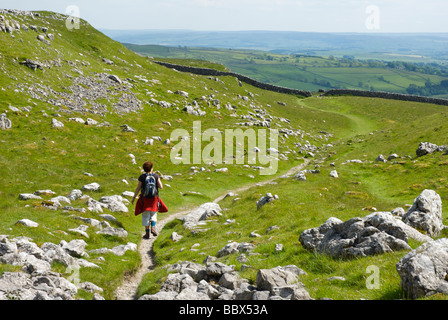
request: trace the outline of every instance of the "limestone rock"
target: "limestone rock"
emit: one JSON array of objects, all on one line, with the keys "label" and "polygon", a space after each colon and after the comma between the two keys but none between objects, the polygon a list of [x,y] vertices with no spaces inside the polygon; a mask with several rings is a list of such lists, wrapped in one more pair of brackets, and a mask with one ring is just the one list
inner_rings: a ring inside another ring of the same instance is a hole
[{"label": "limestone rock", "polygon": [[97,183],[93,183],[85,185],[82,188],[83,191],[98,191],[100,189],[100,185]]},{"label": "limestone rock", "polygon": [[22,219],[18,221],[17,220],[16,224],[21,224],[27,227],[38,227],[39,225],[39,224],[31,220],[27,219]]},{"label": "limestone rock", "polygon": [[174,232],[172,233],[170,238],[175,242],[176,242],[182,239],[184,237],[175,232]]},{"label": "limestone rock", "polygon": [[118,76],[114,75],[109,75],[109,79],[113,80],[113,81],[118,83],[121,84],[122,82],[122,81]]},{"label": "limestone rock", "polygon": [[345,222],[333,217],[328,219],[325,223],[318,227],[306,230],[301,233],[299,240],[305,249],[312,251],[316,250],[319,253],[324,253],[334,257],[351,258],[372,255],[401,250],[412,250],[407,242],[409,236],[415,236],[415,230],[406,227],[404,223],[394,218],[390,212],[375,212],[363,218],[353,218]]},{"label": "limestone rock", "polygon": [[128,200],[125,199],[119,195],[116,195],[112,196],[104,196],[99,199],[99,202],[105,204],[108,209],[112,212],[127,212],[129,211],[124,202],[128,203]]},{"label": "limestone rock", "polygon": [[278,199],[278,197],[277,195],[273,195],[270,193],[266,193],[266,195],[260,198],[257,202],[257,210],[264,206],[264,205],[277,199]]},{"label": "limestone rock", "polygon": [[254,244],[244,242],[240,243],[235,242],[231,242],[226,245],[218,251],[217,256],[221,257],[235,253],[242,252],[247,252],[251,251],[255,248]]},{"label": "limestone rock", "polygon": [[437,151],[438,147],[438,146],[432,143],[426,142],[421,142],[419,145],[419,146],[416,151],[416,155],[419,157],[429,154],[433,153],[433,152]]},{"label": "limestone rock", "polygon": [[129,242],[125,245],[120,245],[110,249],[110,253],[111,252],[118,256],[122,256],[128,251],[137,251],[137,246],[135,243]]},{"label": "limestone rock", "polygon": [[68,253],[72,256],[75,257],[79,258],[84,256],[85,254],[85,246],[88,244],[83,240],[77,239],[69,242],[62,242],[62,243],[61,247]]},{"label": "limestone rock", "polygon": [[22,200],[42,200],[42,197],[39,196],[34,194],[22,193],[23,194],[19,194],[19,199]]},{"label": "limestone rock", "polygon": [[78,199],[81,198],[82,194],[82,191],[78,189],[75,189],[70,192],[70,194],[66,197],[70,200],[74,200],[73,201]]},{"label": "limestone rock", "polygon": [[136,130],[130,127],[130,126],[126,124],[121,126],[123,132],[136,132]]},{"label": "limestone rock", "polygon": [[381,153],[375,160],[377,162],[381,162],[386,163],[387,161],[385,158]]},{"label": "limestone rock", "polygon": [[338,178],[338,172],[336,170],[333,170],[330,172],[330,176],[334,178]]},{"label": "limestone rock", "polygon": [[440,196],[433,190],[426,189],[415,199],[411,208],[407,211],[403,217],[403,221],[413,227],[424,232],[432,237],[438,236],[443,229],[442,204]]},{"label": "limestone rock", "polygon": [[269,291],[272,296],[279,297],[280,299],[301,300],[310,300],[311,298],[300,281],[298,276],[306,273],[298,267],[291,265],[292,266],[278,267],[270,269],[262,269],[258,271],[256,279],[257,285],[257,290],[262,291]]},{"label": "limestone rock", "polygon": [[184,228],[190,229],[197,225],[200,220],[204,220],[208,218],[213,216],[217,216],[221,215],[221,207],[216,203],[212,202],[208,202],[203,204],[182,218]]},{"label": "limestone rock", "polygon": [[12,125],[11,119],[10,121],[6,116],[6,114],[2,113],[0,116],[0,129],[5,129],[3,130],[11,129]]},{"label": "limestone rock", "polygon": [[401,285],[404,292],[405,296],[414,299],[432,295],[436,293],[448,294],[448,283],[447,279],[448,273],[448,238],[444,238],[425,243],[416,249],[407,254],[397,263],[396,268],[401,278]]},{"label": "limestone rock", "polygon": [[101,234],[106,235],[119,237],[124,238],[126,238],[128,234],[126,230],[122,228],[107,227],[102,230],[96,232],[97,234]]},{"label": "limestone rock", "polygon": [[57,128],[63,128],[64,126],[64,124],[56,119],[54,117],[52,120],[52,127]]}]

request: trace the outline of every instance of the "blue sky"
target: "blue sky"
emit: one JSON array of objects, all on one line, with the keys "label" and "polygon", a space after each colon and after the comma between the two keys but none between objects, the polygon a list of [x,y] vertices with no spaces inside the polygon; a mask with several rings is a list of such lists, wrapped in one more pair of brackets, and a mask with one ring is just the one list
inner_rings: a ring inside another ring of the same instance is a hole
[{"label": "blue sky", "polygon": [[81,17],[100,29],[179,29],[202,30],[274,30],[320,32],[448,32],[448,0],[281,0],[120,0],[38,0],[0,0],[0,7],[27,10],[47,10],[65,13],[68,6],[78,6]]}]

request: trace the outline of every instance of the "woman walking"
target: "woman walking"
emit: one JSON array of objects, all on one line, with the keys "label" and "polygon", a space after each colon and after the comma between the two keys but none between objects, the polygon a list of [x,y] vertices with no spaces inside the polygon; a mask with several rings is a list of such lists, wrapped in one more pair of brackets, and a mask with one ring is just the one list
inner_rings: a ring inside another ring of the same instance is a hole
[{"label": "woman walking", "polygon": [[168,210],[159,195],[159,190],[163,189],[163,185],[158,174],[153,173],[153,162],[148,161],[143,164],[143,169],[145,173],[141,174],[137,181],[139,181],[132,200],[132,204],[141,190],[140,196],[136,204],[135,211],[135,216],[142,214],[142,224],[145,228],[145,232],[144,239],[150,239],[150,234],[157,236],[158,234],[155,228],[157,221],[157,212],[167,212]]}]

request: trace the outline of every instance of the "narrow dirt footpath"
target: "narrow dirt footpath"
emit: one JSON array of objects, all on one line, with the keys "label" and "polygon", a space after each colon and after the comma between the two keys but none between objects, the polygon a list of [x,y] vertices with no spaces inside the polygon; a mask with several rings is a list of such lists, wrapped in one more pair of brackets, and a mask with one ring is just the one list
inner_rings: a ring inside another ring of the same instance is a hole
[{"label": "narrow dirt footpath", "polygon": [[[156,239],[153,235],[150,239],[141,241],[138,250],[142,260],[139,270],[131,276],[125,277],[122,286],[116,289],[115,294],[115,298],[118,300],[137,300],[137,289],[144,275],[154,269],[154,265],[153,244]],[[217,203],[223,199],[230,192],[239,193],[237,192],[242,192],[256,186],[262,186],[270,183],[280,178],[278,177],[264,181],[252,184],[235,189],[227,191],[213,201],[213,202]],[[157,222],[156,230],[160,233],[160,232],[166,224],[191,212],[194,208],[187,210],[182,210],[165,217]],[[292,168],[284,174],[292,175],[301,170],[310,162],[306,158],[304,163]]]}]

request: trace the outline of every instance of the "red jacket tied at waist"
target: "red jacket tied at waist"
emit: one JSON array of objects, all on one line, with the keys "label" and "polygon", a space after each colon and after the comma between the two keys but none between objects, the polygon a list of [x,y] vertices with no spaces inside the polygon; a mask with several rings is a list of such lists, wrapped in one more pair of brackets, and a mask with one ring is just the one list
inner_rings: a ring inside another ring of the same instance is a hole
[{"label": "red jacket tied at waist", "polygon": [[136,204],[135,211],[135,216],[136,216],[146,211],[150,211],[163,213],[164,212],[168,212],[168,208],[167,207],[159,196],[152,198],[146,198],[141,195],[140,196]]}]

